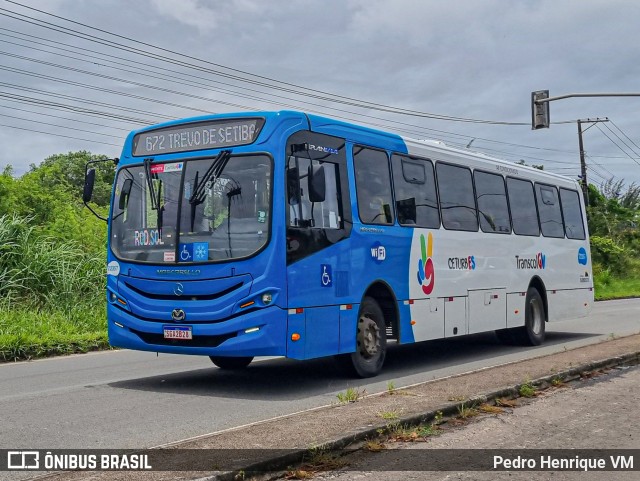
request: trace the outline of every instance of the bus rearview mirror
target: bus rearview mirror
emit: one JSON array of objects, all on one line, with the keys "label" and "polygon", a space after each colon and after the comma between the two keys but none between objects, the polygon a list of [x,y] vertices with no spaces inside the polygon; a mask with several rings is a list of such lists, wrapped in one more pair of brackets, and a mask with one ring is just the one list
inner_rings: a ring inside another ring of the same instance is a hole
[{"label": "bus rearview mirror", "polygon": [[89,202],[92,197],[95,180],[95,169],[90,169],[86,172],[83,193],[83,201],[85,204]]},{"label": "bus rearview mirror", "polygon": [[118,205],[119,205],[119,209],[124,210],[128,202],[128,201],[133,183],[132,179],[129,178],[124,181],[119,198]]}]

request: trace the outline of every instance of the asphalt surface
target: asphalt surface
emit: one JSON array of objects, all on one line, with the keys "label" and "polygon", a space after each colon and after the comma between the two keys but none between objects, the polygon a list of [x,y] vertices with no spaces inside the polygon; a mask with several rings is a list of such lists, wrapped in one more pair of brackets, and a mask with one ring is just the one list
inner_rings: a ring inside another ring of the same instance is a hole
[{"label": "asphalt surface", "polygon": [[[640,350],[640,336],[617,337],[640,332],[639,300],[598,303],[592,318],[553,324],[546,346],[528,349],[500,346],[491,334],[396,348],[391,351],[389,364],[383,375],[369,383],[342,378],[327,359],[301,363],[284,360],[270,360],[253,365],[245,374],[231,376],[211,366],[194,370],[191,364],[203,359],[174,356],[150,357],[147,353],[121,352],[101,353],[0,366],[0,407],[3,411],[0,433],[3,447],[31,449],[115,447],[136,449],[178,441],[174,428],[177,420],[193,428],[195,418],[209,426],[227,425],[228,429],[195,429],[194,439],[176,445],[189,448],[299,448],[339,439],[354,438],[381,425],[380,412],[394,410],[406,417],[417,416],[441,407],[452,399],[461,399],[601,359]],[[349,386],[369,394],[382,392],[350,405],[338,406],[335,394]],[[416,383],[406,396],[385,394],[390,380],[397,388]],[[90,479],[132,479],[129,473],[94,473]],[[146,479],[175,479],[176,473],[146,473]],[[179,475],[183,479],[208,476],[211,472]],[[12,479],[26,478],[25,473],[13,473]],[[67,476],[84,478],[88,473],[77,473]],[[272,412],[279,412],[282,417],[274,420]],[[243,412],[244,407],[255,405],[251,411]],[[171,415],[165,420],[158,413]]]},{"label": "asphalt surface", "polygon": [[548,325],[548,340],[544,346],[525,349],[500,345],[491,334],[391,348],[384,372],[374,380],[355,380],[346,378],[339,373],[330,359],[301,362],[279,359],[256,362],[244,373],[228,373],[215,368],[206,358],[125,351],[106,352],[29,362],[0,365],[0,448],[142,448],[156,446],[336,403],[336,394],[351,386],[370,393],[385,392],[389,381],[400,387],[595,343],[613,336],[622,336],[640,332],[640,299],[596,303],[590,318]]},{"label": "asphalt surface", "polygon": [[[284,448],[289,453],[308,453],[308,448],[316,446],[356,447],[376,436],[391,423],[382,414],[393,412],[398,416],[393,422],[406,425],[417,422],[430,422],[438,411],[455,417],[460,411],[460,406],[475,404],[480,399],[508,398],[518,392],[518,384],[546,379],[547,383],[559,379],[568,381],[582,373],[591,384],[595,373],[605,370],[610,373],[622,366],[634,366],[640,363],[640,333],[534,358],[418,384],[401,390],[368,395],[352,403],[340,403],[197,438],[172,446],[183,450],[169,463],[172,470],[180,465],[182,471],[120,472],[106,471],[53,473],[47,481],[160,481],[193,479],[202,481],[242,479],[253,463],[271,460],[271,469],[295,470],[299,469],[290,458],[273,465],[273,460]],[[526,414],[504,438],[485,429],[481,440],[476,439],[474,447],[489,448],[528,448],[541,446],[544,452],[558,445],[567,449],[589,446],[589,438],[598,443],[603,431],[610,431],[608,413],[623,418],[613,423],[613,429],[606,439],[610,442],[600,447],[613,449],[617,454],[620,448],[637,445],[636,426],[625,426],[636,421],[637,413],[628,414],[635,406],[635,389],[626,385],[610,389],[595,408],[590,403],[591,391],[584,399],[571,396],[556,413],[552,404],[549,412],[541,411],[538,417]],[[348,462],[349,472],[328,472],[327,477],[387,479],[389,470],[398,470],[397,459],[377,458],[377,465],[366,459],[360,468],[358,454]],[[468,476],[459,479],[476,479],[481,472],[465,473],[457,465],[454,472],[437,473],[436,479],[458,479],[451,476]],[[403,457],[402,476],[425,454],[417,451]],[[531,479],[575,479],[553,472],[554,477],[535,478],[539,473],[526,473]],[[464,467],[463,451],[457,450],[452,454]],[[412,473],[413,479],[421,479],[425,474],[423,468]],[[16,473],[10,479],[23,479],[35,473]],[[445,447],[466,447],[474,445],[454,442]],[[589,419],[581,430],[579,422],[585,415],[585,408]],[[158,454],[163,460],[175,450],[165,451]],[[618,479],[605,472],[604,477],[591,479]],[[463,428],[459,439],[465,439],[467,428]],[[237,471],[224,473],[231,466]],[[185,464],[185,452],[190,456]],[[496,477],[501,473],[489,473]],[[504,415],[498,417],[503,423]]]}]

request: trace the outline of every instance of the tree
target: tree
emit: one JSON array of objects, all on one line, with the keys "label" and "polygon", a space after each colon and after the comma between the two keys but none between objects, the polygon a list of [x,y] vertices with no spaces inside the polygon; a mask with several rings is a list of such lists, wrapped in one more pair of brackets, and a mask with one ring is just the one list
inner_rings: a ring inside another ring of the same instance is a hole
[{"label": "tree", "polygon": [[[84,150],[65,154],[55,154],[46,158],[40,165],[31,164],[30,171],[26,176],[35,175],[43,187],[51,187],[61,185],[80,199],[84,185],[85,170],[87,162],[92,161],[109,159],[104,155],[96,155]],[[109,206],[111,191],[114,178],[115,166],[113,162],[99,162],[91,165],[96,171],[96,178],[92,201],[99,206]]]},{"label": "tree", "polygon": [[[82,246],[88,251],[103,254],[106,237],[106,224],[93,216],[84,206],[81,199],[84,182],[85,165],[87,161],[106,157],[84,151],[50,156],[40,165],[31,165],[31,170],[19,178],[14,178],[11,167],[6,168],[0,177],[0,215],[16,216],[27,221],[36,233],[46,235],[63,242],[72,241]],[[96,163],[96,186],[94,199],[100,204],[96,208],[105,215],[109,202],[114,166],[112,162]]]},{"label": "tree", "polygon": [[[540,164],[539,165],[533,164],[530,166],[532,167],[539,170],[544,170],[544,165]],[[528,166],[525,161],[521,159],[520,161],[514,162],[519,165]]]}]

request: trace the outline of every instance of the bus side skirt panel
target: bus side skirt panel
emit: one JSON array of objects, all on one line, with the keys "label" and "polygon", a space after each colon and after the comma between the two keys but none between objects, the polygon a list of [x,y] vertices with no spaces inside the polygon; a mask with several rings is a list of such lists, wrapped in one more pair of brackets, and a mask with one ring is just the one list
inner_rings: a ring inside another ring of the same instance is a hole
[{"label": "bus side skirt panel", "polygon": [[[288,318],[287,347],[287,357],[297,359],[310,359],[332,355],[344,352],[353,352],[355,348],[355,318],[357,311],[352,315],[342,315],[343,312],[353,313],[353,311],[342,311],[339,306],[304,308],[301,313],[297,313],[296,309],[291,309]],[[345,343],[344,350],[340,343],[340,338],[351,339],[351,343]],[[300,337],[296,340],[291,337],[297,334]]]}]

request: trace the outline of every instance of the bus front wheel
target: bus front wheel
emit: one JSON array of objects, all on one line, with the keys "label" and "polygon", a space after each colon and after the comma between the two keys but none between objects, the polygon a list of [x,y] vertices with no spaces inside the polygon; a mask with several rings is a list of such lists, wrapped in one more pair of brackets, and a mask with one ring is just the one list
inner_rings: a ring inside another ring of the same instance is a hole
[{"label": "bus front wheel", "polygon": [[381,370],[386,356],[386,329],[384,315],[378,303],[372,297],[365,297],[361,303],[357,321],[356,338],[356,352],[339,357],[349,372],[363,378],[376,376]]},{"label": "bus front wheel", "polygon": [[214,365],[215,365],[221,369],[228,370],[238,370],[246,368],[252,361],[254,357],[229,357],[209,356]]}]

